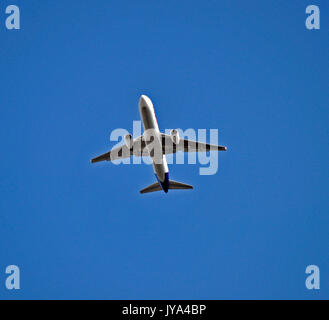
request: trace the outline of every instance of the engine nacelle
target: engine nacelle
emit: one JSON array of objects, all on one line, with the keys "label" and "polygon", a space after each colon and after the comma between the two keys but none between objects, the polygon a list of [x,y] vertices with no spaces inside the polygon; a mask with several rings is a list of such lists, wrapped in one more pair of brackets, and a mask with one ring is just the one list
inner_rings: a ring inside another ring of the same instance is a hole
[{"label": "engine nacelle", "polygon": [[174,129],[172,130],[171,130],[170,134],[172,142],[176,145],[178,145],[180,141],[180,138],[178,130]]},{"label": "engine nacelle", "polygon": [[133,138],[131,134],[128,134],[124,136],[124,141],[126,145],[129,149],[132,149],[133,145]]}]

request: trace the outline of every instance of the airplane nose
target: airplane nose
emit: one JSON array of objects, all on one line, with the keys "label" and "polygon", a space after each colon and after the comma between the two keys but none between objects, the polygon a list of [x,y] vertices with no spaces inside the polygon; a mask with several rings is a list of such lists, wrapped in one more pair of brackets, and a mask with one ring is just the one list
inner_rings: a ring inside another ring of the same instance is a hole
[{"label": "airplane nose", "polygon": [[148,99],[149,98],[145,95],[141,95],[140,100],[140,105],[147,105]]},{"label": "airplane nose", "polygon": [[152,103],[150,99],[145,95],[141,95],[139,103],[139,107],[143,109],[149,109],[152,105]]}]

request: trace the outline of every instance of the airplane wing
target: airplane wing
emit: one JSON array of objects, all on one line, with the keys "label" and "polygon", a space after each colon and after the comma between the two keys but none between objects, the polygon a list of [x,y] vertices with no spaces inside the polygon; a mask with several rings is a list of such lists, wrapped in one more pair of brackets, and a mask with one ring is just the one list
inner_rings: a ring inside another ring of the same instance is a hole
[{"label": "airplane wing", "polygon": [[172,140],[170,135],[165,134],[161,134],[162,136],[162,143],[163,153],[166,154],[170,154],[178,152],[176,151],[189,152],[196,152],[217,151],[226,151],[227,149],[226,147],[222,146],[214,145],[206,143],[188,140],[186,139],[180,139],[179,144],[174,144]]},{"label": "airplane wing", "polygon": [[110,161],[128,158],[133,155],[137,156],[141,156],[148,155],[148,154],[145,148],[145,142],[142,138],[142,136],[138,137],[138,138],[134,139],[134,141],[132,149],[129,149],[125,144],[121,146],[114,148],[110,151],[99,156],[91,160],[91,163],[94,163],[104,161]]}]

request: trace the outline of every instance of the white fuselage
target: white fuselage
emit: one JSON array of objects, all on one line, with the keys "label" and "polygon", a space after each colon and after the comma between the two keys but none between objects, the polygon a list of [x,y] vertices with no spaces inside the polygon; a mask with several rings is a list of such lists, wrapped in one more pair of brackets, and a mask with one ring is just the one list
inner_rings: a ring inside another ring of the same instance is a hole
[{"label": "white fuselage", "polygon": [[153,168],[158,180],[159,180],[160,184],[165,183],[168,178],[168,167],[165,155],[162,152],[162,145],[161,136],[158,125],[152,101],[146,96],[142,95],[139,102],[139,108],[141,119],[143,123],[144,130],[143,137],[146,142],[146,147],[152,160]]}]

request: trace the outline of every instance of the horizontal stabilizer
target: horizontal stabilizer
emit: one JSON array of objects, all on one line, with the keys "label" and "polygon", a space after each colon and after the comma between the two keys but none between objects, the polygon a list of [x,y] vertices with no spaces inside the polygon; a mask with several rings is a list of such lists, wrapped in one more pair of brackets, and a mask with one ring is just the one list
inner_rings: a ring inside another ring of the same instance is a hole
[{"label": "horizontal stabilizer", "polygon": [[183,183],[171,180],[169,182],[169,189],[193,189],[193,186]]},{"label": "horizontal stabilizer", "polygon": [[[169,185],[168,189],[193,189],[193,186],[183,183],[171,180],[169,180]],[[153,184],[140,191],[141,194],[154,192],[163,190],[163,189],[159,183],[157,182]],[[163,191],[167,192],[167,188]]]},{"label": "horizontal stabilizer", "polygon": [[162,189],[159,183],[157,182],[147,187],[140,191],[141,194],[154,192],[159,191],[163,190]]}]

